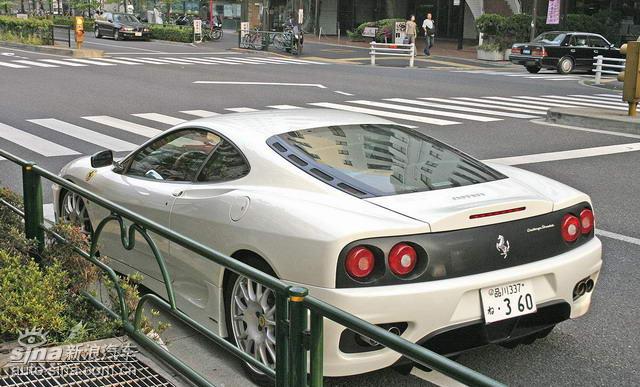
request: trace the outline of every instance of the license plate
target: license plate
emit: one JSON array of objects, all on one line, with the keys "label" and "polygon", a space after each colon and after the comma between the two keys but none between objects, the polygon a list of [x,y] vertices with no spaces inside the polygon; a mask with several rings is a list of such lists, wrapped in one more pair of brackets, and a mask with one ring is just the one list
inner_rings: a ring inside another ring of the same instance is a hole
[{"label": "license plate", "polygon": [[531,50],[529,49],[523,49],[522,52],[522,54],[528,55],[531,54]]},{"label": "license plate", "polygon": [[138,37],[142,36],[142,33],[140,32],[135,32],[135,36]]},{"label": "license plate", "polygon": [[517,282],[505,284],[488,288],[484,288],[480,290],[484,318],[486,324],[536,312],[536,304],[533,286],[531,280],[523,280]]}]

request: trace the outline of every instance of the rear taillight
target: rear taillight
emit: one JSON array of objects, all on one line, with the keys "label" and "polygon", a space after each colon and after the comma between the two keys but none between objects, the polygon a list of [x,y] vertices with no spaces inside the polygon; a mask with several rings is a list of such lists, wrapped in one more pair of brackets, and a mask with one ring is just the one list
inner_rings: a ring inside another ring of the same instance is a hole
[{"label": "rear taillight", "polygon": [[393,273],[400,276],[404,276],[410,273],[415,269],[418,259],[418,255],[415,249],[406,243],[399,243],[392,248],[389,254],[388,259],[389,267]]},{"label": "rear taillight", "polygon": [[538,56],[543,57],[547,56],[547,53],[545,49],[543,48],[541,49],[536,49],[532,50],[532,56]]},{"label": "rear taillight", "polygon": [[345,269],[350,276],[357,279],[361,279],[366,277],[372,273],[375,265],[375,260],[374,253],[369,248],[362,246],[357,246],[349,251],[345,263]]},{"label": "rear taillight", "polygon": [[511,49],[511,53],[514,54],[519,54],[521,53],[521,49],[517,47],[512,47]]},{"label": "rear taillight", "polygon": [[593,230],[594,226],[594,215],[591,209],[586,208],[580,212],[580,218],[581,230],[582,234],[588,234]]},{"label": "rear taillight", "polygon": [[565,241],[570,243],[576,241],[581,233],[581,223],[579,219],[575,216],[570,214],[566,214],[562,219],[561,224],[561,233],[562,237]]}]

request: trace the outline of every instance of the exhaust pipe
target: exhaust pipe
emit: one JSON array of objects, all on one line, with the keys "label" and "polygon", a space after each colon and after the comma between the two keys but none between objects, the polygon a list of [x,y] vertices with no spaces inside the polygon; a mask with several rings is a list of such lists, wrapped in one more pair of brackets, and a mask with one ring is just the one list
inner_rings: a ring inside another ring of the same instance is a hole
[{"label": "exhaust pipe", "polygon": [[[368,337],[361,335],[359,335],[359,337],[363,342],[372,347],[375,347],[380,346],[380,343]],[[399,327],[395,326],[392,326],[387,329],[388,332],[398,336],[400,336],[402,333]]]},{"label": "exhaust pipe", "polygon": [[591,292],[593,290],[594,286],[594,281],[592,279],[588,279],[585,283],[586,292]]},{"label": "exhaust pipe", "polygon": [[573,291],[573,299],[575,300],[579,298],[584,295],[586,291],[586,287],[585,280],[582,280],[576,284]]}]

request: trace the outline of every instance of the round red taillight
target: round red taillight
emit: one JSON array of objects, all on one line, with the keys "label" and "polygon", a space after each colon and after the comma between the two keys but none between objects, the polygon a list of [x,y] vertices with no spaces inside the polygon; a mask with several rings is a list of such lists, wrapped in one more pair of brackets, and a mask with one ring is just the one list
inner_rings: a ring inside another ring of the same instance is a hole
[{"label": "round red taillight", "polygon": [[373,252],[365,246],[357,246],[349,251],[345,263],[346,271],[351,276],[358,279],[364,278],[371,274],[375,265],[375,260]]},{"label": "round red taillight", "polygon": [[577,240],[581,233],[581,225],[580,220],[575,216],[570,214],[566,214],[562,219],[561,224],[561,230],[562,238],[567,242],[573,242]]},{"label": "round red taillight", "polygon": [[403,243],[399,243],[392,248],[389,254],[388,259],[389,267],[394,274],[402,276],[406,275],[412,272],[416,266],[418,260],[418,256],[416,250],[408,244]]},{"label": "round red taillight", "polygon": [[594,226],[594,215],[591,209],[586,208],[580,212],[580,222],[581,226],[582,234],[588,234],[593,230]]}]

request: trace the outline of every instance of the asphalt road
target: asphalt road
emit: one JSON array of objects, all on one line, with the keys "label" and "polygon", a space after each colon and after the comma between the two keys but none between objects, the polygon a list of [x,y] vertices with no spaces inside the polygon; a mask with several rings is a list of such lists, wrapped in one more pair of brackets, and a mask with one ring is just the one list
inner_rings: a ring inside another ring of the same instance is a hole
[{"label": "asphalt road", "polygon": [[[640,381],[640,313],[638,308],[640,271],[637,261],[640,251],[640,184],[640,152],[615,153],[590,148],[637,143],[640,136],[625,135],[554,126],[533,122],[552,104],[579,104],[584,107],[617,106],[603,95],[614,92],[580,85],[582,75],[563,78],[551,73],[532,77],[515,67],[506,70],[432,67],[416,69],[337,64],[331,61],[321,64],[289,61],[278,56],[228,50],[235,44],[230,35],[221,43],[198,47],[162,42],[122,42],[88,39],[86,46],[105,50],[113,61],[76,62],[76,67],[54,61],[68,62],[66,58],[0,48],[0,61],[14,66],[0,65],[0,85],[4,93],[0,101],[0,146],[55,172],[79,154],[89,154],[103,148],[101,142],[91,134],[96,132],[134,144],[141,144],[146,137],[95,122],[95,116],[105,116],[161,130],[171,127],[170,121],[195,118],[194,109],[226,114],[239,108],[262,110],[282,105],[309,107],[316,103],[345,109],[364,108],[381,115],[405,114],[399,122],[418,126],[420,130],[483,160],[555,152],[547,161],[534,163],[526,157],[518,166],[564,182],[590,194],[597,212],[597,227],[615,237],[602,237],[605,262],[589,314],[580,319],[560,324],[549,337],[530,346],[509,350],[491,346],[461,355],[459,362],[511,385],[535,386],[580,385],[637,385]],[[404,376],[388,369],[370,374],[329,380],[331,386],[418,386],[427,383],[413,376]],[[7,126],[62,146],[75,153],[48,157],[43,147],[23,142],[5,130]],[[18,169],[6,161],[0,161],[0,181],[16,190],[21,185]],[[84,136],[63,133],[59,121],[93,131]],[[302,83],[308,86],[202,83],[196,81],[237,82]],[[433,117],[453,122],[445,127],[432,123]],[[55,130],[43,125],[42,119],[54,119]],[[428,102],[441,107],[419,105],[405,100]],[[45,202],[51,202],[50,189],[45,189]],[[589,148],[579,156],[569,151]]]}]

